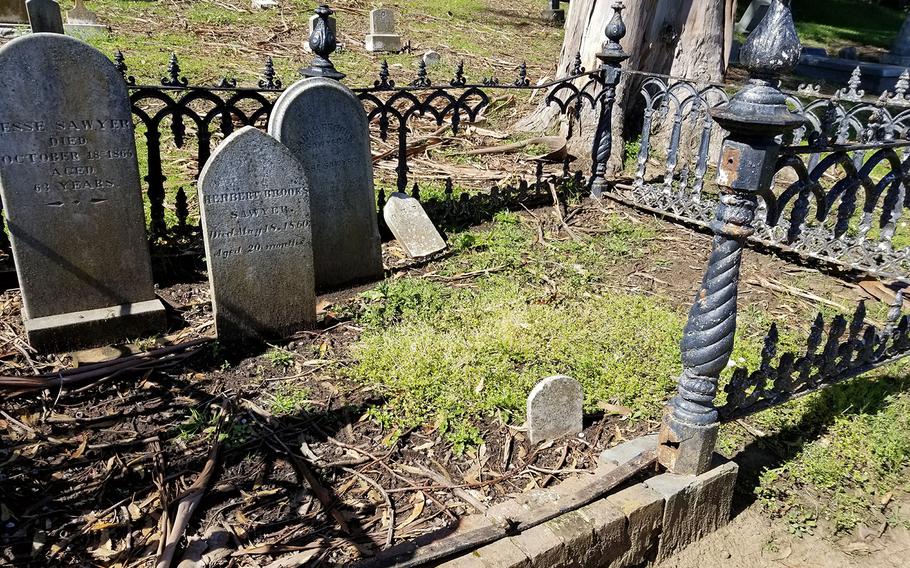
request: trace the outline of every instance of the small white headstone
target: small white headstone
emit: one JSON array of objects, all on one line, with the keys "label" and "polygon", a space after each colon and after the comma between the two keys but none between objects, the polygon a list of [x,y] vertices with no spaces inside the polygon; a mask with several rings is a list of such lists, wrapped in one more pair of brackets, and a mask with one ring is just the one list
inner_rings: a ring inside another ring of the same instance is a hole
[{"label": "small white headstone", "polygon": [[429,218],[418,200],[405,194],[396,192],[392,193],[383,209],[383,216],[386,223],[398,242],[409,256],[413,258],[420,258],[444,250],[447,245]]},{"label": "small white headstone", "polygon": [[424,63],[428,66],[433,66],[438,65],[441,61],[441,55],[437,52],[433,50],[427,50],[422,57]]},{"label": "small white headstone", "polygon": [[280,4],[275,0],[251,0],[252,8],[257,9],[268,9],[277,7]]},{"label": "small white headstone", "polygon": [[543,379],[535,385],[527,399],[527,423],[529,428],[530,442],[535,443],[581,433],[583,429],[582,421],[583,415],[583,390],[579,382],[568,376],[558,375]]}]

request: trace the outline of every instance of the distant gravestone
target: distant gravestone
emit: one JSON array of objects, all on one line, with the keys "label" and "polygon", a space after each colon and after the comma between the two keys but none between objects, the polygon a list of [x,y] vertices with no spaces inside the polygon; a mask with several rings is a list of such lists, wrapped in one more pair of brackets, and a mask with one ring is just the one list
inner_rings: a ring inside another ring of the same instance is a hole
[{"label": "distant gravestone", "polygon": [[163,331],[165,324],[164,306],[155,298],[145,227],[130,101],[122,76],[104,54],[77,40],[62,35],[34,34],[13,40],[0,49],[0,155],[0,184],[23,301],[23,316],[30,343],[39,350],[89,347]]},{"label": "distant gravestone", "polygon": [[433,66],[437,65],[441,63],[441,55],[437,52],[433,50],[428,50],[423,54],[422,59],[426,66]]},{"label": "distant gravestone", "polygon": [[52,0],[27,0],[26,7],[28,12],[29,22],[33,33],[40,33],[42,32],[64,34],[64,27],[60,7],[58,3]]},{"label": "distant gravestone", "polygon": [[558,375],[543,379],[535,385],[527,399],[527,423],[529,428],[530,442],[536,443],[546,440],[552,440],[567,436],[581,433],[583,429],[583,391],[579,382],[568,376]]},{"label": "distant gravestone", "polygon": [[910,66],[910,14],[908,14],[889,52],[881,56],[881,63],[905,66]]},{"label": "distant gravestone", "polygon": [[28,24],[28,13],[26,9],[25,0],[0,0],[0,24]]},{"label": "distant gravestone", "polygon": [[297,330],[313,328],[316,321],[310,203],[310,193],[303,167],[286,147],[270,136],[249,125],[228,136],[206,163],[198,183],[199,199],[214,313],[218,338],[229,343],[256,342],[287,337]]},{"label": "distant gravestone", "polygon": [[410,257],[417,258],[428,256],[446,248],[445,242],[417,199],[402,193],[395,192],[391,194],[383,209],[384,220],[398,242]]},{"label": "distant gravestone", "polygon": [[378,8],[370,11],[370,33],[366,37],[365,45],[368,52],[397,52],[401,50],[401,37],[395,32],[395,13],[392,9]]},{"label": "distant gravestone", "polygon": [[745,34],[749,34],[756,28],[770,8],[771,0],[752,0],[740,20],[735,27],[736,32]]},{"label": "distant gravestone", "polygon": [[284,92],[276,102],[268,126],[269,133],[289,148],[303,166],[309,183],[312,221],[314,265],[316,289],[322,291],[337,289],[345,285],[379,279],[383,272],[373,180],[369,132],[366,114],[360,101],[348,88],[331,79],[316,77],[298,81]]},{"label": "distant gravestone", "polygon": [[76,0],[74,8],[67,12],[67,21],[64,27],[68,35],[84,40],[98,36],[106,36],[109,30],[106,25],[100,22],[96,14],[85,7],[83,0]]}]

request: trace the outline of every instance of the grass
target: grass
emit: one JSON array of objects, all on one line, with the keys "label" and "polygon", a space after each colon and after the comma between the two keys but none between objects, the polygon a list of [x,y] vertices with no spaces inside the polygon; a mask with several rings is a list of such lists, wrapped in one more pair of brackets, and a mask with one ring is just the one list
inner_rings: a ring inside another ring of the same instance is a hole
[{"label": "grass", "polygon": [[[804,45],[825,47],[830,50],[849,45],[870,46],[884,48],[890,47],[904,20],[906,14],[869,1],[855,0],[795,0],[792,4],[794,18],[799,36]],[[749,5],[745,1],[740,5]]]},{"label": "grass", "polygon": [[[835,531],[850,531],[859,523],[875,527],[881,522],[883,511],[893,493],[910,490],[910,439],[906,435],[910,425],[909,363],[904,362],[813,396],[799,404],[803,411],[785,417],[779,414],[785,442],[802,448],[782,465],[767,470],[762,474],[757,494],[764,507],[773,515],[785,519],[794,533],[812,532],[820,520],[829,523]],[[910,520],[889,512],[885,520],[906,525]]]},{"label": "grass", "polygon": [[[355,363],[346,369],[347,376],[374,388],[387,402],[371,410],[372,417],[388,428],[401,430],[419,426],[439,429],[459,451],[480,441],[483,422],[494,417],[509,423],[523,422],[525,398],[538,379],[555,374],[568,374],[583,383],[586,409],[595,410],[601,401],[629,406],[639,417],[657,418],[679,371],[679,342],[686,313],[660,297],[622,292],[610,286],[609,268],[620,260],[655,254],[649,243],[655,236],[654,227],[615,216],[606,222],[607,233],[588,239],[536,243],[532,221],[509,213],[499,213],[492,226],[450,236],[455,255],[437,272],[442,279],[466,273],[483,273],[465,286],[409,276],[386,282],[365,294],[355,319],[365,330],[351,352]],[[737,346],[736,360],[752,359],[760,344],[747,338]]]}]

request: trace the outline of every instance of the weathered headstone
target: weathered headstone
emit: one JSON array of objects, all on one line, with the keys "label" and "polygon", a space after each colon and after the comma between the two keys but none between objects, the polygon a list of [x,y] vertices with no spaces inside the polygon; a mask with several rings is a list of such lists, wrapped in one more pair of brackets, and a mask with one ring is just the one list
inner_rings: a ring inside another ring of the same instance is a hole
[{"label": "weathered headstone", "polygon": [[314,265],[316,289],[322,291],[337,289],[347,284],[379,279],[383,272],[373,180],[368,123],[362,104],[349,89],[336,81],[321,77],[299,80],[284,92],[276,102],[268,126],[269,133],[289,148],[303,166],[309,183],[312,221]]},{"label": "weathered headstone", "polygon": [[200,208],[217,336],[220,340],[232,343],[256,342],[286,337],[296,331],[313,327],[316,321],[310,205],[310,193],[303,167],[284,145],[256,128],[247,126],[227,137],[206,163],[198,183]]},{"label": "weathered headstone", "polygon": [[23,301],[23,316],[30,343],[39,350],[88,347],[162,331],[166,325],[163,305],[155,298],[145,227],[130,101],[122,75],[102,53],[76,39],[54,34],[32,34],[13,40],[0,49],[0,154],[0,184]]},{"label": "weathered headstone", "polygon": [[94,37],[107,35],[109,29],[98,18],[96,14],[85,7],[83,0],[76,0],[74,8],[67,12],[67,20],[64,27],[68,35],[84,40]]},{"label": "weathered headstone", "polygon": [[378,8],[370,11],[370,33],[366,37],[365,45],[368,52],[396,52],[401,50],[401,37],[395,32],[395,13],[392,9]]},{"label": "weathered headstone", "polygon": [[583,432],[583,391],[580,383],[568,376],[558,375],[543,379],[535,385],[527,399],[527,421],[531,443],[560,438],[569,435],[577,434]]},{"label": "weathered headstone", "polygon": [[5,24],[28,24],[28,13],[26,9],[25,0],[0,0],[0,23]]},{"label": "weathered headstone", "polygon": [[445,249],[445,242],[417,199],[402,193],[396,192],[391,194],[383,209],[383,216],[386,223],[398,242],[409,256],[413,258],[418,258],[430,255]]},{"label": "weathered headstone", "polygon": [[441,55],[437,52],[433,50],[428,50],[423,54],[422,59],[426,66],[433,66],[438,65],[441,61]]},{"label": "weathered headstone", "polygon": [[28,12],[29,22],[33,33],[45,32],[50,33],[64,34],[64,30],[63,21],[59,4],[52,0],[27,0],[26,7]]},{"label": "weathered headstone", "polygon": [[740,20],[735,26],[735,31],[739,33],[748,34],[752,32],[758,25],[764,17],[770,7],[771,0],[752,0]]}]

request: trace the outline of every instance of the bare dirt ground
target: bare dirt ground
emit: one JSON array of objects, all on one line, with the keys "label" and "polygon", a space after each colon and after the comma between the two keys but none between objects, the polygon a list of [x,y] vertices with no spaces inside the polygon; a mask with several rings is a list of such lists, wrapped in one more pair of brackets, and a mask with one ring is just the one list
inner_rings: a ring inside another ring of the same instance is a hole
[{"label": "bare dirt ground", "polygon": [[910,566],[910,531],[903,527],[890,528],[883,536],[871,535],[863,539],[858,535],[850,535],[834,541],[818,536],[808,535],[797,537],[789,533],[784,523],[768,520],[757,503],[737,513],[727,526],[695,543],[676,555],[658,564],[657,568],[899,568]]}]

